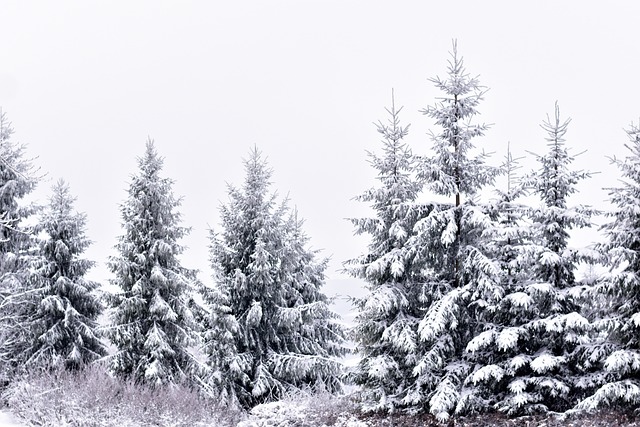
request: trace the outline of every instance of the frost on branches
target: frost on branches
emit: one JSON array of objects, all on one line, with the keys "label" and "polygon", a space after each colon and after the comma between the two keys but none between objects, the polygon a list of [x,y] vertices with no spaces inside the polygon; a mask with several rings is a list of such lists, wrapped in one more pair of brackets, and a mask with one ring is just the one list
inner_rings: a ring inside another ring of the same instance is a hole
[{"label": "frost on branches", "polygon": [[[528,273],[507,288],[508,292],[495,315],[502,316],[503,328],[490,330],[484,342],[475,344],[476,350],[497,344],[501,352],[500,363],[496,364],[501,374],[494,376],[491,388],[495,395],[491,401],[495,408],[513,415],[566,410],[572,406],[577,378],[580,374],[575,351],[578,345],[586,340],[589,323],[582,314],[579,300],[580,284],[574,276],[578,263],[589,260],[588,252],[568,247],[569,231],[576,228],[590,227],[594,210],[585,206],[568,207],[568,198],[577,191],[576,184],[587,177],[590,173],[569,170],[574,157],[569,155],[564,138],[569,122],[560,120],[559,109],[556,104],[555,115],[541,124],[546,136],[548,151],[544,156],[536,156],[541,167],[525,178],[530,190],[541,199],[541,206],[529,210],[530,235],[518,248],[518,265]],[[477,381],[488,382],[478,376]]]},{"label": "frost on branches", "polygon": [[440,420],[446,420],[450,414],[466,412],[483,403],[465,390],[465,380],[473,368],[464,354],[467,344],[479,330],[476,319],[487,306],[495,305],[503,295],[498,264],[488,257],[481,234],[491,221],[484,207],[474,199],[485,186],[492,183],[499,170],[485,164],[486,154],[474,152],[474,140],[484,134],[488,126],[471,124],[484,93],[477,79],[467,74],[454,42],[447,79],[431,79],[444,95],[437,104],[424,110],[425,114],[434,120],[441,130],[432,136],[432,156],[421,159],[419,174],[427,188],[440,199],[449,198],[450,202],[433,202],[428,214],[415,225],[417,235],[410,240],[413,249],[423,265],[424,282],[421,297],[425,312],[418,326],[418,346],[413,383],[403,399],[403,403],[419,409],[425,407]]},{"label": "frost on branches", "polygon": [[627,131],[630,142],[625,146],[629,151],[628,157],[621,159],[613,158],[613,163],[621,170],[623,178],[621,187],[610,189],[610,199],[614,206],[614,210],[605,214],[612,220],[602,227],[606,241],[600,248],[609,263],[610,271],[595,288],[595,295],[606,298],[609,303],[603,319],[598,319],[593,325],[605,336],[586,348],[585,357],[601,370],[601,375],[595,374],[593,384],[599,387],[593,394],[579,403],[576,408],[592,410],[599,407],[619,405],[634,409],[640,407],[640,345],[638,339],[640,335],[640,128],[632,124]]},{"label": "frost on branches", "polygon": [[148,140],[144,157],[138,159],[139,171],[131,180],[128,197],[121,207],[124,232],[116,246],[119,255],[110,258],[109,267],[116,277],[112,282],[122,290],[111,298],[111,324],[106,333],[118,349],[110,360],[112,369],[116,374],[154,385],[178,383],[189,379],[195,361],[187,347],[197,339],[196,326],[190,305],[195,279],[195,272],[182,267],[178,257],[184,248],[177,242],[190,231],[180,225],[180,215],[177,211],[181,201],[175,199],[172,192],[172,180],[160,177],[163,161],[158,155],[153,142]]},{"label": "frost on branches", "polygon": [[[527,190],[521,179],[517,176],[517,172],[520,168],[519,163],[519,158],[514,159],[509,147],[502,168],[506,176],[506,189],[495,188],[496,198],[487,205],[489,215],[492,221],[484,232],[485,237],[489,251],[500,267],[503,284],[506,293],[511,294],[517,288],[517,284],[526,280],[529,276],[527,267],[522,259],[524,250],[531,241],[532,233],[527,214],[529,209],[519,200],[527,194]],[[512,296],[512,303],[518,306],[527,306],[527,298],[517,294]]]},{"label": "frost on branches", "polygon": [[96,332],[97,324],[96,320],[102,309],[96,295],[91,293],[100,285],[83,277],[95,263],[80,257],[91,242],[84,236],[85,230],[86,216],[73,211],[74,198],[70,195],[68,185],[61,180],[55,184],[49,205],[42,216],[40,224],[46,235],[40,244],[42,262],[39,272],[44,282],[44,288],[41,294],[36,316],[32,327],[37,335],[37,340],[26,363],[30,367],[61,366],[70,369],[80,368],[107,353]]},{"label": "frost on branches", "polygon": [[417,327],[422,314],[420,297],[421,283],[421,265],[412,247],[407,245],[417,221],[423,216],[422,209],[415,202],[421,187],[415,176],[415,159],[403,138],[407,135],[409,126],[404,127],[400,124],[399,115],[401,108],[397,110],[393,101],[387,124],[379,123],[376,128],[383,138],[382,155],[369,152],[370,163],[376,170],[380,185],[358,196],[357,200],[371,204],[376,214],[374,218],[352,219],[356,234],[370,234],[371,240],[367,253],[346,263],[347,270],[350,274],[367,282],[368,294],[356,300],[358,311],[354,333],[357,349],[361,359],[353,374],[355,382],[363,387],[362,395],[366,410],[392,410],[403,405],[402,400],[411,383],[417,345]]},{"label": "frost on branches", "polygon": [[35,188],[37,181],[34,168],[30,160],[24,157],[25,146],[10,139],[13,130],[4,113],[0,113],[0,365],[0,376],[5,380],[24,367],[25,362],[36,339],[36,332],[31,327],[37,309],[38,299],[44,285],[37,271],[39,260],[37,253],[37,243],[34,236],[36,230],[24,223],[38,210],[34,205],[25,205],[23,199]]},{"label": "frost on branches", "polygon": [[307,249],[307,238],[302,231],[302,224],[284,202],[277,205],[275,195],[269,192],[271,170],[255,148],[245,162],[246,176],[243,188],[229,187],[229,202],[221,207],[221,232],[211,234],[210,256],[214,273],[214,285],[205,295],[211,312],[204,338],[210,371],[206,382],[228,403],[250,407],[280,398],[288,389],[310,386],[337,390],[340,386],[341,367],[335,358],[344,354],[344,331],[337,321],[337,315],[329,310],[327,298],[321,291],[327,261],[317,261],[315,252]]}]

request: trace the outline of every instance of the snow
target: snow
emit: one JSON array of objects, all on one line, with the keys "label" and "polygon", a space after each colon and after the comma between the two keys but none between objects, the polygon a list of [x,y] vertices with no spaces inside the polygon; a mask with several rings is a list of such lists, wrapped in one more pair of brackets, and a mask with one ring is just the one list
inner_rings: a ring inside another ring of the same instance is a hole
[{"label": "snow", "polygon": [[483,367],[477,371],[471,376],[471,380],[474,385],[480,382],[485,382],[493,378],[496,381],[500,381],[504,376],[504,369],[496,365],[490,365]]},{"label": "snow", "polygon": [[516,394],[522,394],[526,388],[526,383],[524,380],[520,379],[516,379],[516,380],[510,382],[508,386],[509,390]]},{"label": "snow", "polygon": [[491,345],[495,341],[495,337],[496,333],[492,330],[488,330],[481,333],[472,339],[468,344],[466,348],[466,351],[473,353],[477,351],[485,348]]},{"label": "snow", "polygon": [[260,323],[262,319],[263,313],[262,306],[259,301],[253,301],[246,318],[246,323],[248,327],[257,327]]},{"label": "snow", "polygon": [[508,363],[508,370],[510,373],[512,375],[522,367],[526,365],[526,364],[530,362],[531,358],[530,356],[524,355],[521,354],[512,358]]},{"label": "snow", "polygon": [[236,427],[273,427],[271,426],[285,427],[303,425],[309,425],[312,419],[314,425],[319,425],[322,421],[322,426],[347,427],[370,427],[369,423],[365,421],[359,420],[353,415],[341,413],[335,422],[328,420],[325,424],[312,409],[315,407],[313,398],[303,399],[297,399],[293,398],[259,405],[253,408],[250,413],[248,418],[238,423]]},{"label": "snow", "polygon": [[621,349],[614,352],[605,360],[604,366],[607,371],[614,372],[623,372],[621,373],[637,372],[640,368],[640,355],[637,351]]},{"label": "snow", "polygon": [[636,405],[640,398],[640,387],[632,381],[626,380],[606,384],[596,391],[596,393],[576,405],[576,409],[581,410],[593,410],[603,403],[607,404],[612,401],[630,402]]},{"label": "snow", "polygon": [[392,261],[391,266],[391,271],[394,277],[397,278],[401,278],[404,273],[404,263],[402,259],[396,258]]},{"label": "snow", "polygon": [[500,351],[504,351],[516,347],[521,332],[524,332],[522,328],[514,327],[503,329],[500,333],[496,340],[496,343]]},{"label": "snow", "polygon": [[383,379],[388,376],[389,372],[395,371],[398,369],[398,365],[396,361],[389,356],[385,355],[381,355],[370,359],[369,366],[368,375],[373,378]]},{"label": "snow", "polygon": [[515,306],[524,308],[525,310],[533,303],[533,299],[527,294],[523,292],[515,292],[507,296],[504,298],[508,300]]},{"label": "snow", "polygon": [[530,364],[531,369],[535,372],[541,374],[545,373],[554,369],[559,365],[565,362],[565,358],[560,356],[553,356],[549,354],[542,354],[534,359]]},{"label": "snow", "polygon": [[15,417],[11,413],[6,410],[0,410],[0,427],[25,427],[25,425],[17,421]]},{"label": "snow", "polygon": [[629,320],[631,324],[632,324],[636,327],[640,327],[640,313],[636,313],[632,315]]}]

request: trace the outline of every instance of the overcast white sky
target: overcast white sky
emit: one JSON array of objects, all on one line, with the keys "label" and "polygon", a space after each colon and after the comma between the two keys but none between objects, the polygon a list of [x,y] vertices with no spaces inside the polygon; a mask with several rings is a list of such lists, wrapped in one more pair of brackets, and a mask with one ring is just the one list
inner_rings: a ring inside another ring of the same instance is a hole
[{"label": "overcast white sky", "polygon": [[0,105],[15,126],[15,139],[28,144],[28,152],[51,180],[40,185],[38,196],[44,201],[54,180],[65,177],[77,199],[77,209],[88,214],[88,236],[95,242],[86,255],[99,263],[91,276],[104,282],[111,277],[103,264],[121,232],[119,208],[148,135],[165,158],[165,175],[175,180],[175,195],[184,197],[182,209],[185,224],[193,227],[184,266],[201,269],[201,280],[211,280],[207,259],[207,229],[218,225],[218,206],[227,199],[225,183],[241,184],[244,172],[241,160],[254,144],[266,154],[274,171],[274,188],[298,207],[314,246],[332,258],[326,293],[358,293],[358,284],[337,273],[342,261],[360,254],[367,240],[352,238],[352,226],[344,219],[368,212],[351,198],[373,184],[374,172],[366,161],[365,150],[379,150],[380,142],[372,122],[385,118],[384,107],[390,104],[391,88],[395,88],[397,104],[405,105],[403,120],[412,124],[408,140],[416,153],[425,153],[431,144],[426,134],[433,124],[417,110],[434,103],[439,94],[427,78],[444,75],[452,38],[456,38],[470,74],[479,74],[482,84],[490,88],[480,109],[484,121],[495,125],[476,145],[495,152],[494,163],[499,165],[509,140],[516,155],[525,155],[525,149],[544,154],[544,134],[539,125],[558,99],[563,117],[573,118],[566,139],[575,152],[589,150],[576,160],[576,166],[602,172],[585,185],[575,202],[602,205],[607,193],[600,188],[614,183],[618,173],[608,165],[606,155],[624,155],[625,127],[640,116],[640,2],[552,1],[307,1],[0,1]]}]

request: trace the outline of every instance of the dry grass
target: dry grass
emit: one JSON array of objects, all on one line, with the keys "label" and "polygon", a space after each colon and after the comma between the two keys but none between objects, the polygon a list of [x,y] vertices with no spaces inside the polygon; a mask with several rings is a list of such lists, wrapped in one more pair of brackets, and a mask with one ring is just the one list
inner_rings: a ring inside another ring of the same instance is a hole
[{"label": "dry grass", "polygon": [[197,427],[229,425],[235,425],[241,416],[240,412],[218,407],[212,400],[203,398],[196,392],[186,387],[154,388],[138,385],[131,381],[120,381],[111,377],[102,367],[93,367],[82,372],[72,373],[61,371],[28,376],[11,384],[3,394],[4,399],[13,413],[26,424],[33,426],[124,427],[135,426]]}]

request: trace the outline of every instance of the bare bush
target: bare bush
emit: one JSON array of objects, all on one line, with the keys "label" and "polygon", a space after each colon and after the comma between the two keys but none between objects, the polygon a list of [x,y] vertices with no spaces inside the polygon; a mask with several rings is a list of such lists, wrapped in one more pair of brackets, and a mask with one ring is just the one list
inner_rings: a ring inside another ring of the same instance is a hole
[{"label": "bare bush", "polygon": [[3,393],[4,400],[16,416],[29,425],[40,426],[124,427],[133,426],[139,427],[152,426],[180,427],[229,426],[236,425],[242,415],[239,411],[227,408],[222,408],[212,400],[203,397],[188,387],[177,385],[170,387],[154,388],[128,381],[122,381],[112,377],[101,366],[94,366],[83,371],[76,372],[56,371],[49,373],[32,374],[13,382]]}]

